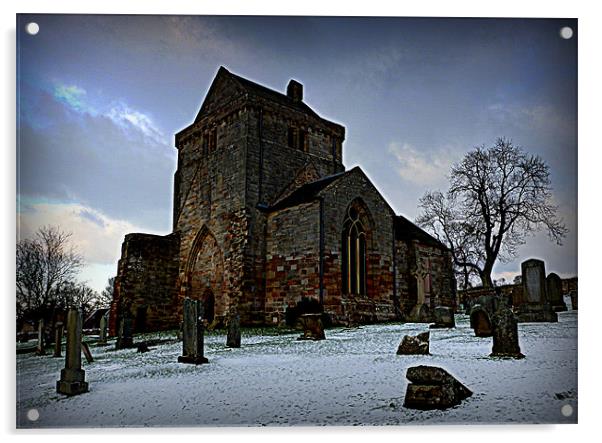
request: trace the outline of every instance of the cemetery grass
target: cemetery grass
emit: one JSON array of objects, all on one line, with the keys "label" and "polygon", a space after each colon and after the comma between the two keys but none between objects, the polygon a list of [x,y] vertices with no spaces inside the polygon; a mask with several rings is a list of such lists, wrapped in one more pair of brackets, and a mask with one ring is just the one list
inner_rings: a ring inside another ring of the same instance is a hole
[{"label": "cemetery grass", "polygon": [[[456,315],[457,328],[431,330],[430,356],[397,356],[396,350],[403,336],[427,331],[427,324],[387,324],[327,329],[324,341],[297,341],[300,331],[272,329],[242,329],[242,348],[225,348],[226,330],[212,331],[205,335],[205,355],[210,363],[197,366],[176,362],[183,348],[174,331],[135,336],[135,342],[150,342],[150,353],[137,353],[135,348],[115,351],[113,339],[105,346],[96,345],[94,337],[87,337],[95,362],[83,364],[90,392],[72,398],[55,393],[64,358],[31,354],[17,355],[17,428],[187,426],[382,425],[536,423],[577,423],[577,311],[559,313],[559,323],[519,323],[520,347],[526,358],[521,360],[490,358],[492,338],[475,338],[467,316]],[[443,411],[418,411],[402,407],[407,383],[405,374],[408,367],[421,364],[443,367],[475,393],[456,407]],[[575,412],[569,418],[561,415],[561,407],[569,403]],[[38,421],[27,420],[27,411],[36,408],[39,413]]]}]

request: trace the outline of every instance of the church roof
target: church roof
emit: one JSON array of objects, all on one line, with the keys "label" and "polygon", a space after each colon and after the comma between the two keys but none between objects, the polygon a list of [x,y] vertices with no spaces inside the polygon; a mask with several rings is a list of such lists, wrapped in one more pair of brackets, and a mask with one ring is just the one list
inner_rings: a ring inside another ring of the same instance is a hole
[{"label": "church roof", "polygon": [[229,71],[222,66],[219,71],[223,71],[237,82],[249,93],[296,109],[302,112],[310,114],[316,118],[323,119],[316,112],[302,101],[296,101],[287,95],[237,75]]},{"label": "church roof", "polygon": [[417,240],[425,244],[441,248],[448,249],[444,244],[435,238],[406,218],[400,215],[396,215],[394,221],[395,239],[406,241]]},{"label": "church roof", "polygon": [[272,205],[264,208],[269,212],[286,208],[313,201],[323,189],[324,189],[330,184],[352,171],[353,170],[342,172],[327,176],[315,181],[304,184],[284,198],[278,201]]}]

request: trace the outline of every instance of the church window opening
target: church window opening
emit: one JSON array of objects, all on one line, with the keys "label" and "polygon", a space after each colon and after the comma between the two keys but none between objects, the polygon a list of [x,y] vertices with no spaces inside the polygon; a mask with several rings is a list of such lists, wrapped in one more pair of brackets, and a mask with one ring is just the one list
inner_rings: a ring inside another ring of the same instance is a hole
[{"label": "church window opening", "polygon": [[354,208],[350,206],[344,223],[342,244],[343,282],[343,293],[350,294],[366,295],[366,233],[363,225],[359,218],[359,212]]}]

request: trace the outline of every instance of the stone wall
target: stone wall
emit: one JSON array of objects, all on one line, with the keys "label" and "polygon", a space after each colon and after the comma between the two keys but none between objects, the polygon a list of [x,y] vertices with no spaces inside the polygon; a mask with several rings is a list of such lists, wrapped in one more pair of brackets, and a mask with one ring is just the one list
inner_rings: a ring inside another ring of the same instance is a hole
[{"label": "stone wall", "polygon": [[265,324],[283,324],[287,308],[293,308],[305,297],[319,300],[319,203],[314,201],[309,203],[282,209],[269,214],[267,224],[266,247],[266,268]]},{"label": "stone wall", "polygon": [[176,284],[179,265],[179,238],[177,234],[162,236],[135,233],[126,235],[122,247],[122,254],[118,264],[118,271],[115,281],[113,301],[111,307],[109,328],[111,334],[115,336],[119,315],[130,315],[133,319],[133,327],[136,332],[142,332],[146,330],[159,330],[177,327],[179,321],[176,314],[175,305],[177,297]]},{"label": "stone wall", "polygon": [[[324,288],[323,292],[324,308],[331,316],[334,323],[386,321],[396,319],[393,278],[393,212],[381,195],[361,170],[356,167],[324,189],[319,196],[323,198],[324,216]],[[365,211],[367,236],[366,256],[367,292],[365,296],[344,294],[342,286],[343,279],[341,258],[343,226],[349,206],[355,203]]]}]

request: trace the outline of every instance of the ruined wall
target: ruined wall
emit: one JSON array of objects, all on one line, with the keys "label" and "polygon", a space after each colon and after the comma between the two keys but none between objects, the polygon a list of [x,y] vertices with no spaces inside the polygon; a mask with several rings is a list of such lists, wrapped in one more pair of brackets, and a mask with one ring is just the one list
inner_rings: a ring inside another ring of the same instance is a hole
[{"label": "ruined wall", "polygon": [[118,263],[118,269],[114,289],[114,297],[111,308],[109,329],[112,335],[116,334],[117,322],[121,315],[130,315],[134,321],[134,330],[139,333],[148,330],[162,330],[177,327],[179,320],[175,314],[176,290],[176,284],[179,266],[179,238],[177,234],[172,234],[165,236],[159,236],[147,234],[127,234],[123,243],[121,258]]},{"label": "ruined wall", "polygon": [[[331,316],[334,323],[345,324],[351,322],[371,322],[392,320],[396,318],[393,282],[393,213],[382,197],[359,168],[354,168],[323,190],[320,194],[324,201],[324,308]],[[366,258],[367,292],[365,296],[343,294],[342,279],[342,263],[341,259],[343,226],[348,208],[354,200],[365,207],[369,215]]]},{"label": "ruined wall", "polygon": [[287,308],[292,308],[305,297],[310,297],[319,300],[319,202],[312,202],[276,211],[268,215],[266,242],[266,268],[265,324],[283,324]]}]

